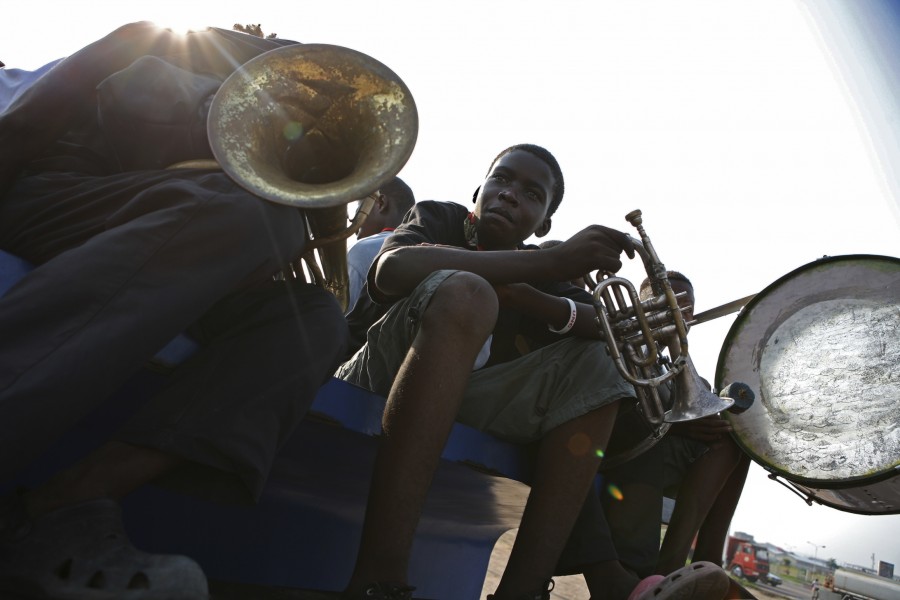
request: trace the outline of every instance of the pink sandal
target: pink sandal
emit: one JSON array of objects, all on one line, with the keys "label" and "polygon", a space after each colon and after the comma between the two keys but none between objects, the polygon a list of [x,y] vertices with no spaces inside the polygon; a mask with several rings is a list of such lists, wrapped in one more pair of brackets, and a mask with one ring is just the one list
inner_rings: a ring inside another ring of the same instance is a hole
[{"label": "pink sandal", "polygon": [[655,575],[646,578],[639,583],[629,596],[628,600],[723,600],[730,586],[730,579],[725,571],[711,562],[700,561],[689,565],[675,571],[667,576]]}]

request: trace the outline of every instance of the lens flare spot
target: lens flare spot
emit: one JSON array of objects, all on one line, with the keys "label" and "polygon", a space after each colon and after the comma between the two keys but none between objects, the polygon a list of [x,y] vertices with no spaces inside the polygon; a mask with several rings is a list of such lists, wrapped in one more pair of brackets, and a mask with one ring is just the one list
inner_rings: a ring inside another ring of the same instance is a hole
[{"label": "lens flare spot", "polygon": [[295,121],[291,121],[284,126],[283,133],[284,138],[289,141],[295,141],[304,135],[303,125],[300,123]]},{"label": "lens flare spot", "polygon": [[609,484],[607,487],[607,491],[611,497],[619,501],[623,500],[624,496],[619,488],[613,484]]},{"label": "lens flare spot", "polygon": [[571,454],[575,456],[586,456],[591,450],[591,439],[587,434],[581,433],[577,433],[572,436],[568,442],[568,448]]},{"label": "lens flare spot", "polygon": [[599,449],[596,449],[595,453],[598,458],[604,458],[605,454],[603,450],[604,449],[597,448]]}]

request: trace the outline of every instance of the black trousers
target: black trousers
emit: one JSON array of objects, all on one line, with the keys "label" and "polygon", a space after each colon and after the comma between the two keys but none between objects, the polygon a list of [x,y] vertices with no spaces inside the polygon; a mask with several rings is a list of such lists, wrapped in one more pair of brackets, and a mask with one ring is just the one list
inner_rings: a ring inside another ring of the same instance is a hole
[{"label": "black trousers", "polygon": [[305,242],[303,214],[296,209],[259,200],[216,171],[177,170],[134,172],[103,176],[53,172],[21,177],[0,201],[0,247],[39,265],[0,300],[0,481],[5,481],[32,461],[63,433],[105,401],[156,352],[180,332],[190,330],[202,343],[201,351],[172,374],[170,383],[121,431],[121,439],[178,454],[196,464],[239,479],[251,497],[258,495],[275,454],[309,407],[319,386],[332,375],[347,345],[347,327],[339,307],[327,292],[303,283],[274,282],[271,276],[302,253]]}]

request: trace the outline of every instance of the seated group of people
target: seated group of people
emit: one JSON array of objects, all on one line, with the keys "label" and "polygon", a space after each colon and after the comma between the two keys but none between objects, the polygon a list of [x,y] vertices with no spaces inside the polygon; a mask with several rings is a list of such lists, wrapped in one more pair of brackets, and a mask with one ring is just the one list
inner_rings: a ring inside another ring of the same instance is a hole
[{"label": "seated group of people", "polygon": [[[163,167],[209,154],[202,111],[223,79],[251,57],[288,42],[215,29],[179,36],[144,22],[124,26],[66,58],[8,98],[0,115],[0,248],[31,261],[36,268],[0,299],[0,482],[10,481],[64,432],[100,405],[170,339],[187,330],[201,348],[104,446],[34,489],[17,491],[0,498],[0,589],[27,598],[106,598],[112,589],[146,598],[207,598],[207,582],[200,567],[187,557],[150,555],[133,548],[123,533],[118,500],[144,484],[158,481],[218,500],[252,502],[259,496],[275,455],[307,411],[319,387],[333,375],[387,397],[387,404],[356,566],[342,598],[412,599],[407,566],[425,497],[453,423],[458,421],[507,440],[536,446],[530,497],[494,600],[549,599],[554,574],[583,573],[594,599],[725,598],[731,582],[719,566],[721,543],[743,482],[740,456],[717,417],[661,441],[643,456],[649,466],[622,465],[605,476],[622,490],[624,502],[602,501],[591,489],[621,406],[633,401],[635,390],[619,375],[599,336],[591,294],[569,281],[594,271],[616,272],[635,251],[626,233],[594,224],[550,249],[524,245],[527,238],[546,236],[565,192],[562,170],[548,150],[528,143],[509,147],[494,158],[474,195],[474,209],[452,202],[423,201],[397,211],[405,216],[377,250],[357,301],[346,318],[330,293],[303,281],[272,277],[304,253],[307,237],[302,210],[257,199],[221,172]],[[686,478],[662,553],[659,549],[659,501],[668,459],[680,452],[683,465],[707,465]],[[715,501],[726,518],[702,527],[694,562],[684,567],[692,537]],[[377,192],[381,202],[412,192],[397,179]],[[656,539],[635,538],[636,514]]]}]

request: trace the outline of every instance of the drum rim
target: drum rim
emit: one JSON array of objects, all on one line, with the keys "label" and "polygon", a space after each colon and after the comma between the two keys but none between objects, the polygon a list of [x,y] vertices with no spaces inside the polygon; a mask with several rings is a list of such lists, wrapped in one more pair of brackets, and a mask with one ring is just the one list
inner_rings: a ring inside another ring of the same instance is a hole
[{"label": "drum rim", "polygon": [[[806,503],[810,504],[814,501],[824,506],[849,513],[871,516],[900,514],[900,506],[886,510],[866,510],[855,504],[841,504],[827,497],[823,497],[822,492],[826,492],[859,489],[859,485],[836,487],[828,487],[821,485],[816,486],[783,477],[788,482],[795,486],[792,491],[805,493],[808,498]],[[866,479],[865,483],[870,486],[878,484],[899,474],[886,472],[876,479],[874,477]]]},{"label": "drum rim", "polygon": [[[891,256],[874,254],[849,254],[845,255],[825,256],[802,265],[796,268],[769,284],[745,305],[732,324],[720,348],[715,376],[716,388],[721,388],[726,353],[743,326],[743,322],[756,306],[760,303],[774,290],[781,287],[784,282],[809,269],[830,263],[849,261],[869,260],[882,261],[900,266],[900,258]],[[845,477],[838,480],[824,480],[801,476],[770,464],[761,456],[747,445],[732,431],[731,436],[740,448],[755,462],[769,472],[777,475],[788,481],[812,488],[835,490],[858,488],[860,483],[877,483],[900,475],[900,463],[880,472],[857,476]],[[726,412],[726,417],[731,421],[732,415]]]}]

